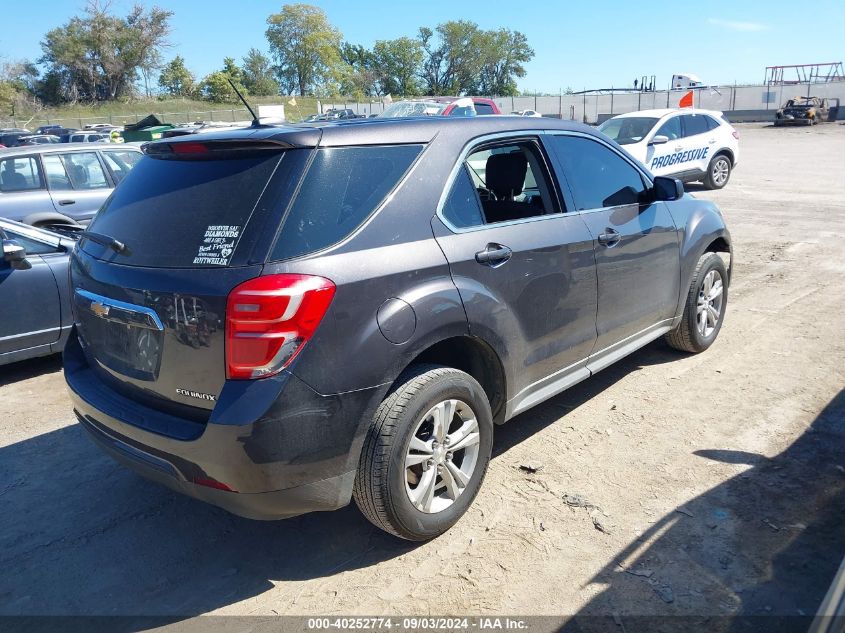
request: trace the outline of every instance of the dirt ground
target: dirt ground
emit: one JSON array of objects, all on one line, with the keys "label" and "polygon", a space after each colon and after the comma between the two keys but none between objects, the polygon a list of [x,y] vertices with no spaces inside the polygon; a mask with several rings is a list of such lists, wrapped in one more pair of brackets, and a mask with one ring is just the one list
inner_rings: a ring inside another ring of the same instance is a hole
[{"label": "dirt ground", "polygon": [[[371,527],[354,507],[270,524],[245,520],[148,483],[104,457],[73,420],[58,359],[50,358],[0,369],[0,614],[155,614],[181,617],[202,614],[605,614],[623,621],[630,615],[808,615],[815,612],[845,552],[845,325],[845,126],[831,123],[808,129],[778,129],[762,124],[741,125],[741,161],[725,191],[709,192],[690,185],[695,195],[718,202],[733,234],[736,253],[726,321],[716,345],[703,355],[685,356],[656,343],[497,429],[493,460],[482,491],[466,517],[445,536],[423,545],[400,542]],[[519,468],[527,464],[543,467],[533,475]]]}]

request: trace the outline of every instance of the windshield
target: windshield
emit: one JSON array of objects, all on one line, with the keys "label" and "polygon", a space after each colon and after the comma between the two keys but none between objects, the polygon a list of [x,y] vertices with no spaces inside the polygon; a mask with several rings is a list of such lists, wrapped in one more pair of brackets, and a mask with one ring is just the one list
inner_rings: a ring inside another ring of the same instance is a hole
[{"label": "windshield", "polygon": [[402,101],[393,104],[387,107],[384,112],[378,115],[379,118],[415,117],[418,116],[440,116],[449,104],[430,101]]},{"label": "windshield", "polygon": [[611,139],[622,145],[632,144],[642,141],[651,130],[657,122],[658,118],[646,117],[622,117],[610,119],[597,128]]}]

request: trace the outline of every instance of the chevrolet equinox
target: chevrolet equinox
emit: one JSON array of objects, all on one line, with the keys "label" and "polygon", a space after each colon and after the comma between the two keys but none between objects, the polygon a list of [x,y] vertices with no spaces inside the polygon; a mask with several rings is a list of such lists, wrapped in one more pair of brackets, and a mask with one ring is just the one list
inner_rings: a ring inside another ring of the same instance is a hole
[{"label": "chevrolet equinox", "polygon": [[71,260],[74,327],[65,351],[66,376],[78,420],[105,451],[148,478],[242,516],[271,520],[344,506],[353,499],[371,522],[401,538],[432,539],[452,526],[474,501],[491,458],[494,427],[546,400],[661,336],[680,351],[701,352],[714,343],[724,319],[730,275],[730,236],[718,207],[687,194],[678,180],[655,177],[616,144],[586,126],[565,121],[519,117],[369,120],[237,130],[147,143],[143,157],[106,202],[78,244]]}]

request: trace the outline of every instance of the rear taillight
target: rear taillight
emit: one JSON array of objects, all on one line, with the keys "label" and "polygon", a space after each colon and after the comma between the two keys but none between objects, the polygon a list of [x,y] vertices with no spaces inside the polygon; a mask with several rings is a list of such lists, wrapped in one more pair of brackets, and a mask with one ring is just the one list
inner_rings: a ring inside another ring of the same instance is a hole
[{"label": "rear taillight", "polygon": [[232,290],[228,296],[226,318],[226,343],[227,377],[231,379],[254,379],[274,375],[286,367],[314,333],[326,312],[334,296],[336,286],[329,280],[321,277],[295,274],[280,274],[263,276],[244,282]]}]

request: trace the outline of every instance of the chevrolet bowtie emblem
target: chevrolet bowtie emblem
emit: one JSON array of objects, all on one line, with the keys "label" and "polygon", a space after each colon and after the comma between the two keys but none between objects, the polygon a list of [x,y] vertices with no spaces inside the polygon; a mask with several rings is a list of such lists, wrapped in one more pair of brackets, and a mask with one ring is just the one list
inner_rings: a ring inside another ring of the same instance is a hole
[{"label": "chevrolet bowtie emblem", "polygon": [[90,307],[91,311],[97,316],[102,318],[108,316],[110,308],[102,303],[98,302],[91,302]]}]

